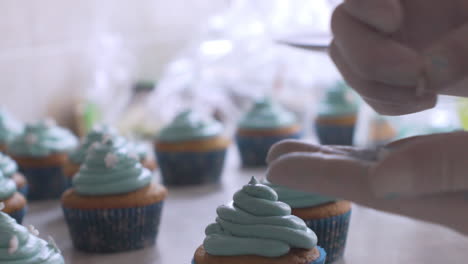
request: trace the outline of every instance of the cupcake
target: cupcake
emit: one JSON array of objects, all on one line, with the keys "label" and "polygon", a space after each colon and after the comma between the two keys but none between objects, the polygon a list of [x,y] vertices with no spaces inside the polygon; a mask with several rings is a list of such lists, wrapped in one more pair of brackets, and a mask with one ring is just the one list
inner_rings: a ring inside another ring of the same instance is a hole
[{"label": "cupcake", "polygon": [[114,144],[119,145],[126,145],[139,156],[139,158],[143,166],[153,171],[156,167],[155,161],[148,156],[145,149],[140,144],[132,143],[128,141],[123,137],[118,135],[117,131],[111,127],[105,125],[101,125],[94,128],[87,134],[81,143],[79,147],[75,150],[68,156],[68,160],[65,164],[63,168],[63,172],[71,184],[71,178],[78,172],[81,165],[84,161],[88,150],[94,143],[102,141],[105,138],[109,138],[113,140]]},{"label": "cupcake", "polygon": [[341,201],[313,193],[308,193],[294,190],[281,186],[275,185],[264,179],[262,183],[274,189],[278,195],[278,200],[288,204],[292,209],[292,214],[300,218],[317,234],[318,240],[318,245],[324,248],[327,253],[327,263],[331,263],[343,256],[345,248],[351,213],[351,203],[348,201]]},{"label": "cupcake", "polygon": [[26,125],[24,132],[8,145],[8,150],[12,157],[17,163],[20,171],[27,179],[29,187],[28,195],[28,199],[33,200],[56,199],[60,197],[64,190],[66,185],[66,181],[61,169],[67,160],[68,153],[77,146],[77,139],[70,131],[55,125],[52,121],[42,121],[40,122]]},{"label": "cupcake", "polygon": [[294,114],[288,111],[278,104],[274,102],[269,98],[265,98],[256,102],[252,108],[240,121],[236,135],[236,140],[243,166],[246,167],[255,167],[266,166],[266,156],[271,146],[280,141],[286,139],[296,139],[301,137],[301,129]]},{"label": "cupcake", "polygon": [[74,247],[80,250],[88,252],[105,253],[126,251],[146,247],[154,244],[156,239],[164,200],[167,195],[166,189],[153,181],[153,174],[147,169],[143,167],[136,156],[127,149],[125,145],[115,144],[112,139],[107,139],[103,142],[95,144],[90,149],[82,166],[73,179],[73,187],[65,192],[62,197],[62,207]]},{"label": "cupcake", "polygon": [[0,153],[0,170],[6,178],[9,178],[13,180],[16,184],[17,189],[22,195],[26,197],[28,192],[28,186],[26,178],[19,172],[18,171],[18,167],[15,161],[11,159],[11,158],[4,154]]},{"label": "cupcake", "polygon": [[218,182],[222,172],[227,149],[229,145],[230,141],[222,136],[223,131],[223,127],[221,123],[212,119],[204,119],[193,111],[185,111],[176,116],[171,124],[161,130],[155,141],[155,152],[162,176],[165,185],[187,185]]},{"label": "cupcake", "polygon": [[352,145],[353,143],[354,130],[357,119],[357,114],[358,108],[353,95],[344,82],[340,82],[327,91],[324,99],[318,106],[318,114],[315,123],[315,127],[318,138],[321,144],[328,145]]},{"label": "cupcake", "polygon": [[7,112],[3,110],[0,110],[0,151],[4,153],[7,149],[7,145],[17,136],[21,134],[23,130],[23,126],[19,121],[14,118]]},{"label": "cupcake", "polygon": [[[4,213],[0,212],[0,258],[0,263],[17,264],[64,264],[65,262],[60,251],[51,237],[49,237],[49,242],[44,241],[37,236],[39,232],[31,226],[27,228],[17,223],[11,217]],[[0,211],[1,211],[4,204],[0,203]]]},{"label": "cupcake", "polygon": [[0,172],[0,202],[4,203],[3,211],[8,214],[12,217],[19,223],[21,223],[26,212],[26,200],[23,195],[18,192],[16,186],[15,182],[10,178],[6,178],[2,172]]},{"label": "cupcake", "polygon": [[324,250],[317,246],[317,237],[313,231],[307,227],[304,221],[295,216],[291,215],[291,208],[285,203],[278,201],[278,196],[274,190],[267,186],[257,182],[254,177],[250,182],[234,195],[233,202],[217,207],[217,214],[216,223],[208,225],[205,231],[206,237],[202,245],[195,252],[192,264],[303,264],[324,264],[327,255]]}]

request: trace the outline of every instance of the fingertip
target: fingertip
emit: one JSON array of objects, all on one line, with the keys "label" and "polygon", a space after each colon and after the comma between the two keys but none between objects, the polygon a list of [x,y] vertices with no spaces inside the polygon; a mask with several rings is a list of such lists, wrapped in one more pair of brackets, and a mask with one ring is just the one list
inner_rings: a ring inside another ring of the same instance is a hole
[{"label": "fingertip", "polygon": [[281,156],[288,153],[295,152],[313,152],[318,151],[320,150],[320,146],[312,144],[306,143],[303,141],[295,139],[286,139],[275,144],[271,147],[268,153],[266,158],[267,164],[269,164]]}]

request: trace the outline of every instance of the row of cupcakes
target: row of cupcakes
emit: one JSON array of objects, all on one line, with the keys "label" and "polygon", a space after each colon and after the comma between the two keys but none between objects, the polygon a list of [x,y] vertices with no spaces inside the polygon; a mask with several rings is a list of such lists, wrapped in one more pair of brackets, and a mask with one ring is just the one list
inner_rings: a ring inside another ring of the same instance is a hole
[{"label": "row of cupcakes", "polygon": [[0,148],[11,156],[15,162],[5,162],[0,155],[0,166],[11,166],[3,169],[16,170],[18,166],[21,174],[13,175],[14,180],[21,185],[19,190],[31,200],[57,199],[69,185],[71,178],[77,171],[85,156],[87,150],[93,142],[97,141],[104,135],[115,138],[121,144],[126,144],[140,159],[144,166],[152,170],[156,169],[156,163],[147,153],[146,149],[139,144],[130,141],[121,136],[117,135],[116,131],[106,126],[97,127],[87,135],[80,144],[75,136],[68,130],[57,125],[51,120],[45,120],[34,123],[23,125],[6,112],[0,111]]},{"label": "row of cupcakes", "polygon": [[[227,149],[230,143],[230,139],[224,136],[222,124],[216,120],[200,116],[192,111],[184,111],[175,117],[173,121],[160,132],[155,141],[155,151],[165,185],[182,185],[197,184],[218,181],[222,171]],[[271,146],[280,141],[287,139],[299,139],[303,134],[303,129],[295,114],[270,98],[263,98],[255,102],[251,108],[241,119],[237,127],[235,138],[243,167],[249,168],[266,166],[266,157]],[[320,140],[323,144],[332,144],[351,145],[357,116],[357,108],[354,102],[348,98],[348,91],[344,85],[339,84],[328,91],[326,99],[318,106],[319,112],[315,124]]]},{"label": "row of cupcakes", "polygon": [[[90,146],[85,159],[73,181],[73,187],[66,191],[62,198],[62,206],[74,246],[78,249],[89,252],[117,252],[140,248],[154,244],[158,231],[163,202],[167,194],[165,188],[154,182],[151,172],[142,166],[138,158],[125,144],[121,144],[110,137],[105,137]],[[261,193],[249,193],[257,198],[278,204],[278,201],[285,202],[284,206],[293,207],[284,215],[291,214],[302,219],[307,226],[315,231],[318,236],[318,244],[328,252],[328,260],[332,261],[342,256],[344,248],[351,209],[349,202],[336,200],[315,194],[297,192],[265,181],[260,184],[253,180],[246,189],[260,189],[270,194],[264,198]],[[261,212],[263,202],[257,203],[246,200],[245,191],[241,191],[234,196],[234,208],[242,208],[248,212],[239,212],[245,217],[254,218],[247,213]],[[215,256],[221,252],[233,252],[230,248],[223,248],[208,241],[206,255],[203,247],[196,251],[198,255],[203,254],[199,263],[205,263],[205,258],[211,259],[210,255]],[[296,250],[282,260],[294,258],[299,254],[307,259],[320,256],[315,245],[317,241],[317,236],[309,249]],[[229,224],[226,231],[212,227],[207,229],[207,235],[216,241],[216,232],[227,235],[231,233]],[[262,257],[280,257],[275,255],[265,255],[264,251],[247,251],[236,251],[236,255],[249,252],[258,254]],[[219,217],[230,217],[228,212]],[[260,222],[266,215],[260,215]],[[248,233],[257,232],[251,229]],[[235,244],[240,242],[234,239]],[[263,232],[260,227],[258,232]]]}]

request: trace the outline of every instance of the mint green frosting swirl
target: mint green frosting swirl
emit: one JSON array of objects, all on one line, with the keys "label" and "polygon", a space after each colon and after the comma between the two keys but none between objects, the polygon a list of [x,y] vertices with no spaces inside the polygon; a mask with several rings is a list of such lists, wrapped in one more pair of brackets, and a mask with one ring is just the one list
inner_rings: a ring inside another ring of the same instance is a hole
[{"label": "mint green frosting swirl", "polygon": [[76,191],[82,195],[106,195],[126,193],[137,190],[150,184],[153,177],[150,171],[142,167],[137,156],[132,153],[123,145],[116,144],[111,138],[105,142],[96,144],[90,149],[86,158],[78,173],[73,179],[73,184]]},{"label": "mint green frosting swirl", "polygon": [[263,99],[256,101],[252,108],[244,115],[239,124],[239,128],[256,129],[269,129],[285,127],[290,126],[297,124],[297,120],[295,115],[292,112],[288,111],[283,107],[269,98],[263,98]]},{"label": "mint green frosting swirl", "polygon": [[339,82],[326,91],[325,98],[319,103],[318,108],[318,116],[323,117],[339,117],[349,115],[356,114],[358,110],[356,99],[347,86],[344,82]]},{"label": "mint green frosting swirl", "polygon": [[195,112],[189,110],[179,113],[175,118],[169,125],[162,129],[157,137],[158,140],[165,142],[169,142],[186,141],[207,138],[217,136],[221,134],[223,130],[223,127],[221,123],[213,119],[204,119],[199,115]]},{"label": "mint green frosting swirl", "polygon": [[16,162],[8,156],[4,154],[0,153],[0,170],[3,174],[5,177],[10,178],[18,171],[18,167]]},{"label": "mint green frosting swirl", "polygon": [[116,129],[106,125],[102,125],[94,128],[87,134],[81,143],[79,147],[70,154],[69,157],[72,162],[76,164],[82,164],[86,157],[88,150],[93,144],[97,142],[101,142],[103,139],[108,138],[113,140],[114,144],[121,145],[125,145],[126,141],[123,137],[119,136]]},{"label": "mint green frosting swirl", "polygon": [[[6,214],[0,211],[0,264],[64,264],[65,262],[59,250],[53,242],[47,242],[32,234],[23,226],[16,223],[16,221]],[[10,246],[10,242],[14,236],[16,237],[18,244],[17,250],[11,253],[9,252]]]},{"label": "mint green frosting swirl", "polygon": [[12,179],[8,178],[7,179],[1,171],[0,174],[0,200],[3,201],[9,198],[15,193],[17,189],[16,184]]},{"label": "mint green frosting swirl", "polygon": [[205,231],[206,237],[204,241],[204,247],[207,252],[212,255],[223,256],[254,255],[268,257],[277,257],[288,254],[291,248],[313,249],[317,243],[317,237],[315,233],[307,227],[303,220],[295,216],[291,215],[291,208],[285,203],[278,201],[278,197],[275,191],[266,185],[259,184],[255,178],[251,178],[253,179],[239,191],[235,193],[233,202],[229,204],[218,207],[217,212],[218,216],[215,223],[209,225]]},{"label": "mint green frosting swirl", "polygon": [[0,110],[0,144],[6,144],[10,143],[13,139],[22,133],[23,129],[23,124],[16,119],[7,112],[3,110]]},{"label": "mint green frosting swirl", "polygon": [[16,155],[38,157],[42,157],[57,153],[65,153],[74,149],[78,143],[77,138],[67,129],[57,126],[49,121],[42,121],[32,124],[26,125],[24,132],[13,141],[8,147],[9,151]]},{"label": "mint green frosting swirl", "polygon": [[278,195],[278,200],[283,202],[287,204],[293,208],[302,208],[311,207],[328,203],[336,201],[336,199],[320,195],[315,193],[311,193],[298,191],[282,186],[276,185],[272,183],[265,179],[264,178],[261,182],[266,185],[275,190]]}]

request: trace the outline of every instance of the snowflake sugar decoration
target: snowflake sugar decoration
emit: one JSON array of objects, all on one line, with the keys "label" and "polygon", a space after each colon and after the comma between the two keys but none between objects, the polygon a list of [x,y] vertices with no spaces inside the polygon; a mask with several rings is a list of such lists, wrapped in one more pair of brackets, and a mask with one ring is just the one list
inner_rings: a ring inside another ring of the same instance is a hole
[{"label": "snowflake sugar decoration", "polygon": [[39,232],[33,225],[29,225],[27,228],[30,233],[35,236],[39,236]]},{"label": "snowflake sugar decoration", "polygon": [[4,202],[0,202],[0,211],[2,211],[5,207],[5,206]]},{"label": "snowflake sugar decoration", "polygon": [[61,251],[58,247],[54,239],[50,236],[48,236],[48,243],[57,253],[61,253]]},{"label": "snowflake sugar decoration", "polygon": [[105,163],[107,168],[114,168],[119,160],[118,156],[113,153],[108,153],[105,157]]},{"label": "snowflake sugar decoration", "polygon": [[29,145],[33,145],[37,143],[38,139],[38,137],[34,134],[33,134],[30,133],[25,136],[25,142]]},{"label": "snowflake sugar decoration", "polygon": [[11,239],[10,238],[8,252],[10,255],[15,253],[18,249],[19,245],[19,241],[17,236],[13,235]]}]

